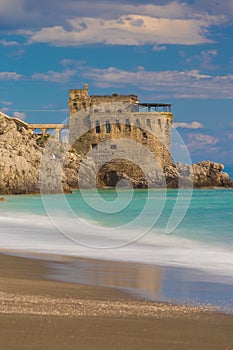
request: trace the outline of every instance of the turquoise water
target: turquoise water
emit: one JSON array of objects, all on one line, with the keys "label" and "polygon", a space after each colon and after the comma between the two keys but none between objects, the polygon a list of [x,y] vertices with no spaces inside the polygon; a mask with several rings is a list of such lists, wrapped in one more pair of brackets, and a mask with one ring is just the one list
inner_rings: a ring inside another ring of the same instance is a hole
[{"label": "turquoise water", "polygon": [[[233,208],[233,190],[172,190],[164,191],[156,190],[150,191],[138,190],[131,192],[127,190],[103,190],[98,192],[90,191],[78,192],[67,195],[55,195],[5,196],[8,202],[0,202],[0,250],[15,251],[28,255],[40,253],[92,258],[97,259],[138,263],[128,270],[127,281],[129,290],[144,297],[180,302],[210,302],[223,307],[227,306],[233,313],[233,222],[232,218]],[[115,265],[110,271],[108,264],[103,265],[100,260],[99,264],[86,262],[80,269],[80,263],[72,264],[69,269],[62,270],[61,264],[58,264],[56,278],[66,281],[93,284],[105,280],[104,285],[120,288],[126,285],[126,270],[121,268],[118,272]],[[148,281],[155,281],[153,291]],[[113,280],[118,282],[114,285]]]},{"label": "turquoise water", "polygon": [[[233,250],[233,190],[194,190],[192,194],[191,201],[181,223],[172,233],[172,236],[186,238],[192,241],[202,242],[229,248]],[[83,199],[82,194],[78,191],[64,197],[68,204],[64,209],[63,197],[59,195],[46,196],[45,205],[49,202],[49,207],[53,207],[53,212],[57,215],[69,215],[67,209],[72,209],[74,213],[82,219],[99,227],[111,227],[116,228],[130,223],[137,218],[144,209],[148,194],[147,190],[135,190],[132,199],[124,209],[111,213],[106,213],[105,208],[100,212],[89,205],[94,203],[98,207],[99,196],[91,191],[84,192],[88,200]],[[152,227],[150,231],[154,236],[158,234],[168,236],[165,229],[170,216],[174,207],[177,202],[177,190],[172,190],[164,191],[154,190],[152,193],[150,206],[143,217],[136,223],[143,228],[147,227],[148,222],[153,216],[158,220]],[[30,195],[26,196],[6,196],[7,202],[0,202],[0,218],[31,218],[40,220],[40,217],[46,217],[47,213],[43,201],[40,195]],[[117,192],[113,190],[103,190],[99,191],[100,197],[106,201],[109,209],[117,198]],[[121,191],[121,203],[125,204],[128,199],[127,190]],[[187,193],[183,189],[181,199],[187,197]],[[161,210],[161,216],[156,212]]]},{"label": "turquoise water", "polygon": [[21,196],[6,196],[7,202],[0,202],[0,248],[5,249],[13,249],[26,250],[32,252],[41,252],[128,261],[133,261],[204,269],[229,276],[233,275],[233,190],[196,190],[192,192],[186,190],[150,191],[138,190],[131,193],[127,190],[122,190],[117,193],[113,190],[107,190],[98,192],[88,191],[82,193],[77,191],[69,195],[48,195],[43,197],[39,195]]}]

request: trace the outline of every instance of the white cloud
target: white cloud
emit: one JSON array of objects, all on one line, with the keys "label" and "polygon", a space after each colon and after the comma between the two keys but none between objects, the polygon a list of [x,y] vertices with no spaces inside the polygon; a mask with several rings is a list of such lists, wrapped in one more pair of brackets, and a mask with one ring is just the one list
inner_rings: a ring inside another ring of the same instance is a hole
[{"label": "white cloud", "polygon": [[15,111],[13,114],[13,116],[22,120],[25,120],[26,118],[26,114],[22,112]]},{"label": "white cloud", "polygon": [[196,0],[191,2],[194,4],[189,4],[188,1],[176,0],[157,0],[155,5],[152,1],[139,4],[133,0],[120,0],[116,1],[110,0],[91,0],[87,1],[75,0],[52,0],[48,1],[26,0],[0,0],[0,16],[1,28],[18,28],[16,29],[40,28],[59,25],[64,26],[66,19],[77,17],[89,17],[107,19],[115,19],[125,15],[135,15],[150,16],[158,18],[181,19],[202,19],[207,21],[214,16],[219,18],[224,15],[230,20],[233,14],[233,9],[232,0],[217,1],[209,0]]},{"label": "white cloud", "polygon": [[106,88],[108,87],[115,88],[113,87],[121,88],[128,86],[132,86],[138,89],[140,86],[140,90],[156,92],[160,94],[165,93],[168,98],[212,98],[233,99],[233,75],[211,75],[201,74],[199,70],[181,71],[147,71],[140,67],[135,71],[131,72],[113,67],[103,69],[91,68],[87,68],[79,73],[84,77],[90,79],[98,87]]},{"label": "white cloud", "polygon": [[68,81],[76,72],[76,71],[69,69],[66,70],[62,72],[49,71],[46,73],[36,73],[31,76],[32,80],[39,80],[53,82],[58,82],[60,83]]},{"label": "white cloud", "polygon": [[0,80],[18,80],[22,78],[22,75],[15,72],[0,72]]},{"label": "white cloud", "polygon": [[187,145],[188,149],[191,151],[205,150],[207,152],[214,152],[216,149],[216,145],[218,144],[219,140],[220,139],[211,135],[205,134],[198,133],[200,134],[189,134],[188,137],[190,141]]},{"label": "white cloud", "polygon": [[[229,13],[229,8],[223,7],[215,11],[209,12],[210,7],[202,5],[196,6],[183,1],[157,1],[157,4],[148,3],[138,4],[131,0],[126,1],[98,0],[81,1],[65,0],[38,1],[34,0],[0,0],[0,19],[2,29],[12,27],[18,29],[18,33],[29,37],[29,43],[49,43],[59,46],[75,46],[98,43],[110,45],[138,45],[151,44],[155,49],[164,48],[163,44],[172,44],[193,45],[211,42],[208,37],[208,33],[211,27],[225,22]],[[10,45],[16,42],[3,40],[5,45]]]},{"label": "white cloud", "polygon": [[0,103],[6,106],[8,106],[12,105],[12,102],[10,101],[0,100]]},{"label": "white cloud", "polygon": [[20,44],[16,41],[10,41],[4,40],[0,40],[0,44],[6,47],[11,46],[20,46]]},{"label": "white cloud", "polygon": [[182,122],[177,122],[173,123],[173,125],[175,128],[179,128],[194,129],[200,129],[205,127],[199,122],[195,121],[194,121],[190,123]]},{"label": "white cloud", "polygon": [[88,44],[126,45],[142,45],[149,44],[155,47],[161,44],[171,44],[194,45],[206,43],[210,43],[212,41],[206,37],[206,31],[211,25],[216,24],[221,20],[215,16],[186,19],[160,18],[147,15],[143,15],[127,14],[114,19],[94,18],[88,17],[74,18],[67,21],[69,29],[64,26],[59,25],[43,28],[33,34],[21,31],[22,34],[29,35],[29,43],[50,43],[57,46],[78,46]]},{"label": "white cloud", "polygon": [[196,68],[198,65],[201,69],[202,68],[209,70],[213,70],[219,68],[219,66],[215,64],[212,63],[213,59],[218,55],[218,51],[215,49],[211,49],[213,50],[205,50],[201,51],[201,53],[196,55],[188,56],[184,51],[180,51],[179,54],[184,60],[184,63],[189,65],[190,64],[195,64]]}]

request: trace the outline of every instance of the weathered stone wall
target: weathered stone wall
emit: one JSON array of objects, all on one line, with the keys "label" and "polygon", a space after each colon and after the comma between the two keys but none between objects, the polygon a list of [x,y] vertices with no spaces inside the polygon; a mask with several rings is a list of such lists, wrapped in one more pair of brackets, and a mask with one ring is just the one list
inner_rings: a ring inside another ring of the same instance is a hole
[{"label": "weathered stone wall", "polygon": [[[141,173],[140,167],[143,163],[147,175],[150,171],[151,164],[157,162],[157,167],[164,168],[165,166],[172,165],[172,159],[169,151],[170,147],[170,140],[173,116],[172,112],[161,112],[157,111],[151,112],[142,112],[139,107],[138,97],[136,95],[120,96],[116,95],[108,96],[88,96],[88,87],[87,84],[83,90],[71,90],[69,103],[70,111],[70,144],[77,150],[90,157],[90,151],[95,159],[96,166],[99,167],[108,162],[108,166],[102,167],[99,176],[99,184],[105,176],[104,171],[111,171],[110,167],[124,178],[134,176],[134,182],[146,182]],[[147,156],[142,157],[141,151],[137,147],[137,143],[151,152],[154,159],[146,160]],[[153,170],[154,175],[148,180],[153,183],[158,178],[157,169]],[[129,146],[127,140],[131,141]],[[96,152],[91,152],[93,148]],[[123,140],[127,142],[119,142]]]},{"label": "weathered stone wall", "polygon": [[[155,136],[146,129],[131,124],[130,129],[125,124],[117,123],[110,124],[111,129],[110,133],[106,133],[106,124],[100,126],[101,132],[96,134],[96,128],[92,128],[80,137],[74,137],[74,142],[71,146],[80,151],[85,155],[94,148],[99,149],[98,155],[109,159],[109,155],[125,158],[134,151],[135,146],[131,143],[133,149],[129,149],[129,144],[122,141],[124,140],[130,140],[140,144],[153,153],[154,157],[159,161],[162,167],[171,164],[172,160],[169,150],[169,144],[170,122],[169,124],[167,134],[165,132],[162,139]],[[101,146],[105,141],[112,141],[107,143],[105,149],[100,152]],[[135,162],[139,156],[135,153]],[[119,140],[122,140],[120,149],[119,147]]]},{"label": "weathered stone wall", "polygon": [[77,112],[82,110],[91,109],[95,106],[103,104],[110,104],[119,103],[130,104],[134,104],[138,103],[138,97],[135,95],[123,95],[113,94],[112,96],[106,95],[108,96],[102,95],[93,95],[89,96],[88,93],[88,86],[86,83],[84,89],[71,89],[69,92],[69,96],[68,107],[69,105],[71,119]]}]

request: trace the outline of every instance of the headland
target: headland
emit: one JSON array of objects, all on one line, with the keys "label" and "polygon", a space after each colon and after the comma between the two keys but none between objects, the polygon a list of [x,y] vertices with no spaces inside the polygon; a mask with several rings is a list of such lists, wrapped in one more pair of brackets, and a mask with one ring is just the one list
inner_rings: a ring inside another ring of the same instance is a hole
[{"label": "headland", "polygon": [[[0,194],[18,194],[39,193],[43,182],[43,192],[50,193],[69,192],[80,187],[79,169],[82,163],[83,177],[82,188],[104,188],[115,187],[120,180],[124,180],[135,188],[175,188],[179,187],[210,188],[232,188],[233,184],[228,174],[224,172],[224,165],[209,160],[194,164],[174,163],[170,150],[173,116],[170,103],[150,103],[140,102],[137,95],[120,95],[114,94],[107,96],[89,95],[87,83],[83,89],[70,90],[68,105],[70,110],[69,120],[61,124],[29,124],[17,118],[11,118],[4,113],[0,113],[0,154],[1,158],[0,167],[1,176],[0,181]],[[61,140],[61,134],[65,129],[68,133],[66,137]]]}]

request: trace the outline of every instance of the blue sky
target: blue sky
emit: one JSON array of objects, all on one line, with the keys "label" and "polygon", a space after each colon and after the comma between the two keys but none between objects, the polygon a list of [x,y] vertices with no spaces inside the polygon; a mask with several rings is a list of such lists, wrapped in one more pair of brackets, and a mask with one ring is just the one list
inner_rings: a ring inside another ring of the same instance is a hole
[{"label": "blue sky", "polygon": [[233,0],[153,1],[116,1],[40,0],[0,0],[0,50],[0,111],[23,118],[28,122],[62,122],[68,115],[67,103],[69,88],[83,88],[84,83],[89,83],[89,89],[91,94],[133,93],[139,95],[141,102],[172,102],[175,116],[175,125],[187,144],[193,161],[208,159],[229,163],[233,163],[233,28]]}]

